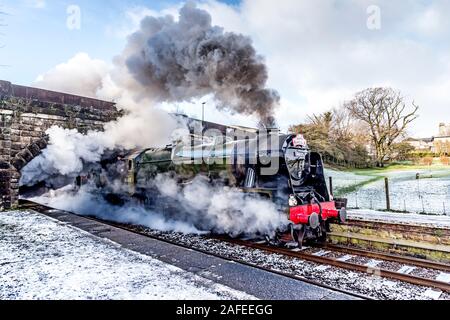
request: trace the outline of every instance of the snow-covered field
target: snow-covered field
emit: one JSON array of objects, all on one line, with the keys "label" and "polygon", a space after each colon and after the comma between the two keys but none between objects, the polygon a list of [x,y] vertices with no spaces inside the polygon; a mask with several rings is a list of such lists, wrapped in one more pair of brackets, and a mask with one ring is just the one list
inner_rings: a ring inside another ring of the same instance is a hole
[{"label": "snow-covered field", "polygon": [[328,178],[331,176],[333,179],[333,186],[335,190],[342,188],[349,187],[353,185],[357,185],[357,184],[371,180],[373,178],[372,176],[362,175],[357,174],[350,172],[333,170],[331,169],[326,169],[325,172],[325,176],[327,180],[327,184],[328,182]]},{"label": "snow-covered field", "polygon": [[47,217],[28,211],[14,211],[0,213],[0,300],[11,299],[135,299],[143,300],[158,299],[252,299],[253,297],[164,263],[160,261],[123,248],[112,242],[101,239]]},{"label": "snow-covered field", "polygon": [[[333,170],[327,170],[327,176],[332,176],[335,190],[345,188],[365,182],[370,181],[378,176],[382,178],[378,180],[364,184],[344,195],[349,200],[348,207],[367,209],[382,210],[386,209],[385,183],[383,177],[389,177],[391,209],[398,211],[405,211],[414,213],[445,214],[450,215],[450,170],[422,170],[401,170],[389,171],[364,175],[347,172],[341,172]],[[416,176],[417,172],[421,175],[421,179],[417,180]]]}]

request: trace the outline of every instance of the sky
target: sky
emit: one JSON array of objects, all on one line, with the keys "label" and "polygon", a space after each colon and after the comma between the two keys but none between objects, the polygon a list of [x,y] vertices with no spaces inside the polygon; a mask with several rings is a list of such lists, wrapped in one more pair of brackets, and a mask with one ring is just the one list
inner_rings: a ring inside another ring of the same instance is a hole
[{"label": "sky", "polygon": [[[439,122],[450,122],[450,0],[316,0],[252,0],[232,1],[200,0],[197,5],[211,14],[213,22],[226,30],[250,36],[257,50],[265,59],[269,72],[268,86],[277,90],[281,96],[281,104],[277,111],[277,120],[282,129],[303,121],[308,114],[323,112],[352,98],[355,93],[372,86],[390,86],[402,92],[409,104],[413,101],[420,106],[420,118],[409,128],[409,134],[418,138],[437,135]],[[75,67],[74,78],[81,80],[84,72],[105,68],[124,48],[127,36],[138,28],[139,22],[145,15],[159,16],[169,14],[176,16],[183,2],[175,0],[164,1],[74,0],[0,0],[0,23],[0,78],[18,84],[44,86],[39,80],[60,65],[73,61],[82,62],[87,71]],[[253,126],[256,122],[252,117],[228,114],[208,107],[206,114],[207,120]],[[201,117],[201,102],[214,103],[207,98],[178,105],[164,105],[170,111],[183,109],[188,115]],[[76,86],[72,86],[74,93],[78,93]]]}]

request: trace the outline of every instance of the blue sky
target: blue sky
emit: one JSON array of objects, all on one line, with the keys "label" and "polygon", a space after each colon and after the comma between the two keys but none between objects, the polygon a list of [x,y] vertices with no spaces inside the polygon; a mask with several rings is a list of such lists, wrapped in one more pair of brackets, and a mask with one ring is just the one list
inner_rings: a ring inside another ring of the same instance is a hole
[{"label": "blue sky", "polygon": [[[79,52],[87,52],[90,56],[108,61],[120,52],[124,44],[124,39],[111,34],[110,30],[121,25],[126,19],[125,14],[130,8],[145,7],[158,11],[180,2],[175,0],[153,1],[135,0],[131,1],[115,0],[77,0],[73,1],[61,0],[23,0],[13,1],[0,0],[0,5],[7,14],[3,16],[5,26],[0,28],[4,35],[0,37],[0,43],[4,46],[0,51],[0,65],[7,65],[7,67],[0,67],[0,78],[20,84],[31,84],[37,76],[55,65],[66,61]],[[81,8],[81,30],[69,30],[66,25],[68,15],[66,11],[69,6],[75,4]],[[232,5],[239,3],[234,0],[222,1]]]},{"label": "blue sky", "polygon": [[[439,121],[450,122],[450,13],[450,0],[324,0],[320,1],[302,0],[246,0],[238,1],[198,0],[199,6],[210,13],[214,24],[222,26],[225,30],[241,33],[251,37],[258,52],[265,57],[269,72],[268,85],[280,92],[283,101],[276,115],[282,128],[301,121],[309,114],[321,112],[340,105],[355,93],[371,86],[390,86],[402,92],[408,100],[420,105],[420,120],[413,125],[410,133],[415,136],[430,136],[436,134]],[[66,63],[79,53],[86,53],[89,59],[98,59],[110,64],[114,56],[120,54],[126,41],[126,35],[135,30],[144,9],[146,14],[159,15],[168,13],[175,15],[182,2],[177,0],[159,1],[89,0],[0,0],[0,10],[6,11],[7,15],[0,15],[0,78],[24,85],[32,85],[38,76],[45,74],[57,65]],[[67,28],[67,7],[74,4],[81,8],[81,30],[71,30]],[[369,28],[374,5],[379,14],[379,28]],[[226,121],[250,125],[246,117],[234,116]],[[198,117],[201,111],[197,104],[187,112]],[[212,120],[223,121],[223,113],[211,112]]]}]

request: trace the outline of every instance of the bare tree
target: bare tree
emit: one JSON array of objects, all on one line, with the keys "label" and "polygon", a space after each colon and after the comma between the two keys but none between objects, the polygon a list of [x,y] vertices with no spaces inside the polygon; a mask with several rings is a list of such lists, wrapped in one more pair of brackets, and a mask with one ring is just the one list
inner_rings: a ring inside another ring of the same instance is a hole
[{"label": "bare tree", "polygon": [[366,148],[368,142],[367,135],[362,134],[368,131],[360,128],[366,125],[359,120],[354,118],[346,108],[340,107],[320,114],[313,114],[307,117],[304,123],[297,125],[291,126],[290,131],[303,134],[308,141],[309,145],[313,150],[318,152],[331,161],[340,161],[349,165],[367,165],[368,155]]},{"label": "bare tree", "polygon": [[413,101],[411,106],[407,106],[405,99],[399,91],[396,91],[391,88],[370,88],[358,93],[357,93],[354,99],[346,104],[347,108],[355,118],[360,120],[367,124],[369,128],[369,136],[374,148],[375,154],[376,165],[380,167],[384,166],[385,162],[392,154],[396,140],[404,134],[408,125],[418,117],[417,112],[419,108]]}]

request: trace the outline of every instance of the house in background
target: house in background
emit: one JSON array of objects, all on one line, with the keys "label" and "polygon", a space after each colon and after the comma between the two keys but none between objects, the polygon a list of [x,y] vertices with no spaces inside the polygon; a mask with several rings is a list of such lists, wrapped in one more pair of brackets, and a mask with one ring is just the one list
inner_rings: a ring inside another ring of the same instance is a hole
[{"label": "house in background", "polygon": [[429,138],[409,138],[403,141],[410,144],[414,148],[416,152],[428,152],[437,154],[441,155],[445,154],[446,155],[450,155],[450,124],[440,123],[439,126],[439,132],[438,136],[433,137]]},{"label": "house in background", "polygon": [[435,137],[434,140],[434,152],[440,154],[450,155],[450,124],[446,124],[442,123],[439,126],[439,136]]},{"label": "house in background", "polygon": [[449,137],[450,135],[450,124],[440,123],[439,126],[439,136],[437,137]]},{"label": "house in background", "polygon": [[434,138],[432,137],[430,138],[409,138],[403,141],[411,145],[417,152],[434,152]]}]

